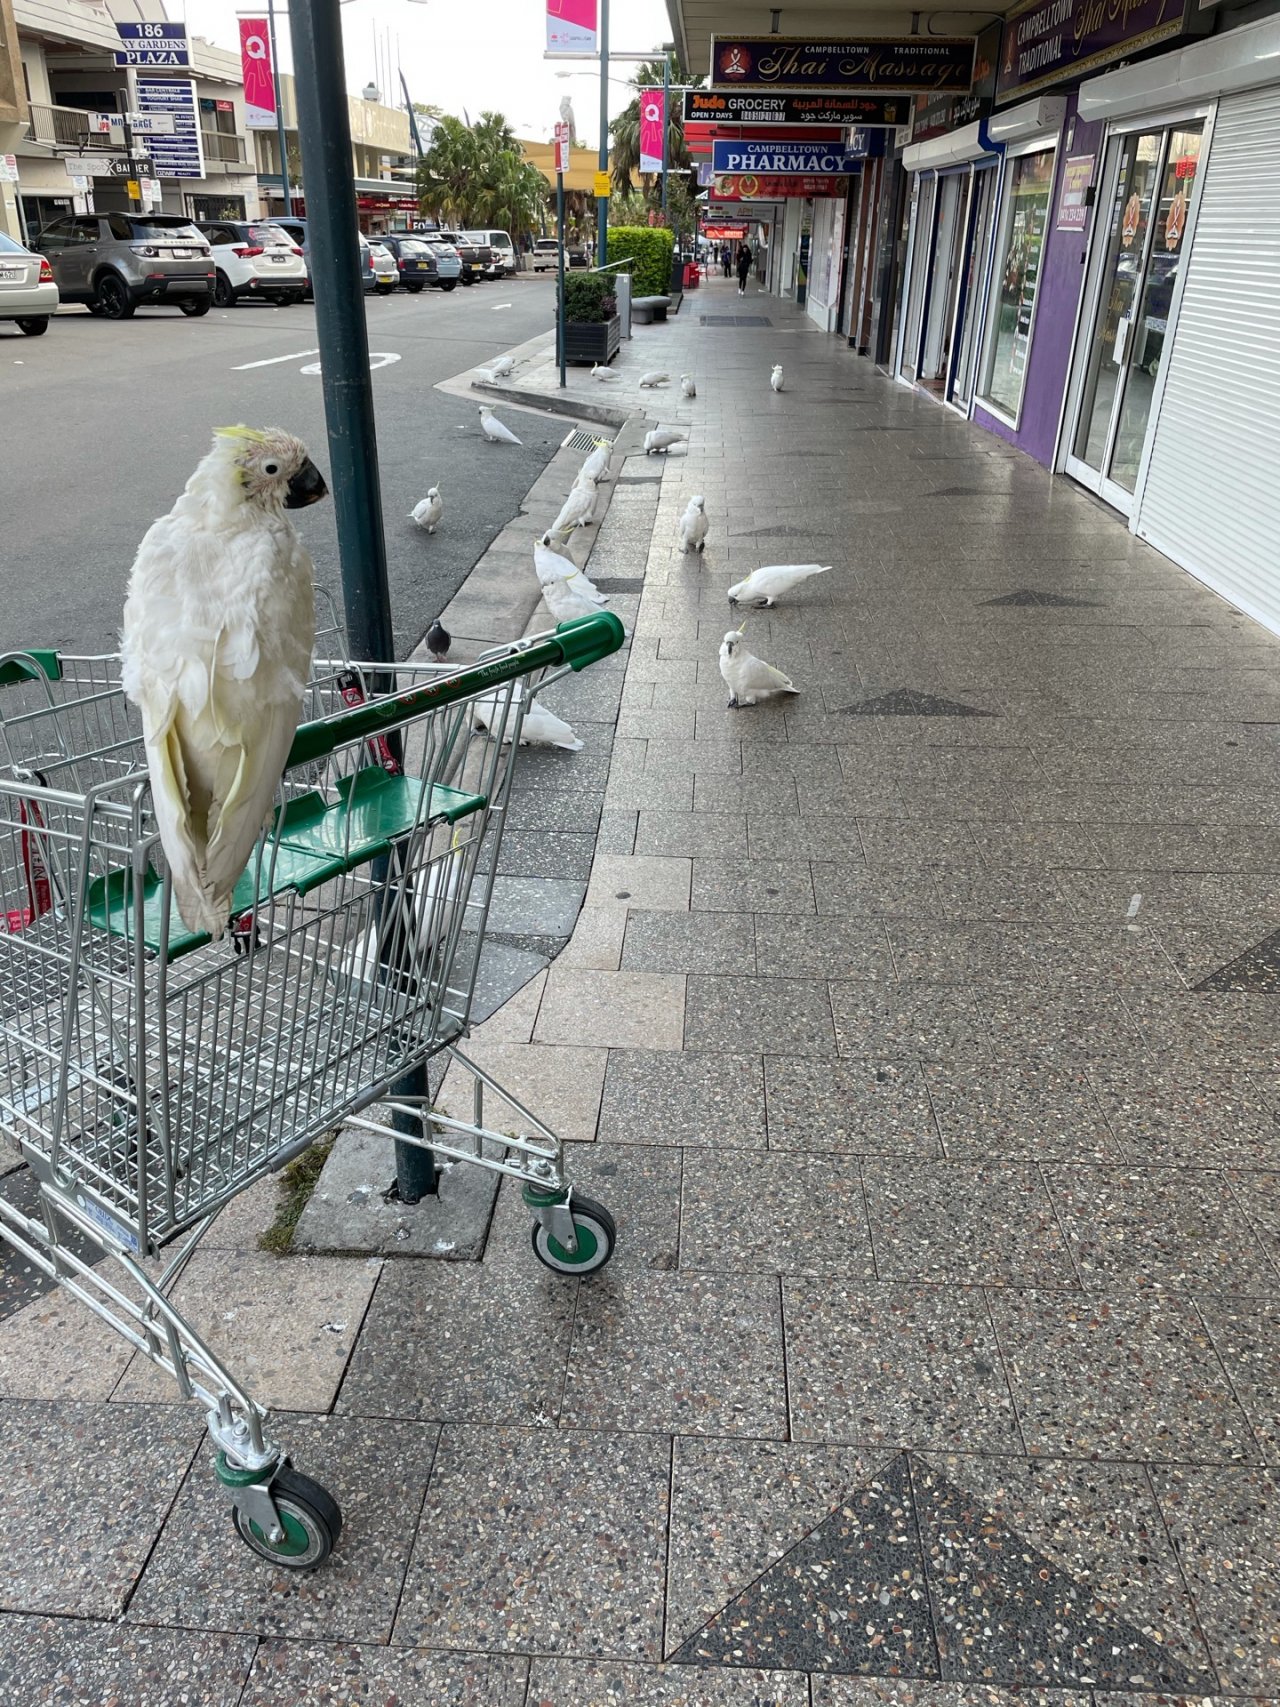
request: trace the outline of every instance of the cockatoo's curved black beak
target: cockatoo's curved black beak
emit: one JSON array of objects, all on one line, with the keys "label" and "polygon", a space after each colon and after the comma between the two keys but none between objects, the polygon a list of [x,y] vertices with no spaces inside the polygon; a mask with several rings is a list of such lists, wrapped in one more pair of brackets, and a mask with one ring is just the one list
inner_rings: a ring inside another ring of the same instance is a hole
[{"label": "cockatoo's curved black beak", "polygon": [[322,499],[328,494],[328,488],[322,475],[309,457],[299,472],[289,480],[287,488],[288,495],[284,502],[284,508],[299,509]]}]

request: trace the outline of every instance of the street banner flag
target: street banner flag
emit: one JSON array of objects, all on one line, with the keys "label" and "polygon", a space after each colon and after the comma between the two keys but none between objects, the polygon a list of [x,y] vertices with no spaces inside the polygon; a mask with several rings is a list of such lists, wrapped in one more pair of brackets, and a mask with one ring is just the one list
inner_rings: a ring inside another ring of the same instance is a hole
[{"label": "street banner flag", "polygon": [[597,0],[547,0],[546,23],[546,55],[588,56],[597,53]]},{"label": "street banner flag", "polygon": [[277,123],[274,81],[267,18],[240,18],[239,23],[247,129],[274,129]]},{"label": "street banner flag", "polygon": [[640,99],[639,170],[643,175],[661,173],[663,165],[663,138],[665,123],[665,96],[663,88],[642,90]]}]

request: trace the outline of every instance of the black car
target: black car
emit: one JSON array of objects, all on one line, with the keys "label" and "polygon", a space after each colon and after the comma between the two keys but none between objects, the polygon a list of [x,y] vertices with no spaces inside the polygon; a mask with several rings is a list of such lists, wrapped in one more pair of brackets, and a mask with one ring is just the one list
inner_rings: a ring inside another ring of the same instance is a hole
[{"label": "black car", "polygon": [[412,235],[391,233],[379,235],[378,241],[395,257],[402,286],[413,295],[421,292],[426,286],[440,284],[436,257],[426,240]]}]

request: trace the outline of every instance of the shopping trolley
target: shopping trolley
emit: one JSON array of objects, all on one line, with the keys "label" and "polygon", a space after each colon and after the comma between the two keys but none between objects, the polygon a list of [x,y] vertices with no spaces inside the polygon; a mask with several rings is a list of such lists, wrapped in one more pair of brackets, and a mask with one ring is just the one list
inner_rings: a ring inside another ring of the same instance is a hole
[{"label": "shopping trolley", "polygon": [[[549,1268],[583,1276],[610,1257],[616,1232],[608,1211],[571,1190],[557,1136],[457,1046],[467,1032],[522,721],[536,692],[617,650],[625,636],[617,617],[602,612],[485,654],[472,667],[334,662],[316,665],[272,818],[235,890],[228,932],[218,941],[186,928],[175,908],[152,809],[140,723],[120,688],[118,659],[33,652],[0,655],[0,1131],[16,1142],[39,1188],[31,1215],[0,1197],[0,1232],[36,1269],[79,1299],[202,1405],[237,1532],[255,1552],[283,1567],[313,1569],[330,1553],[342,1516],[326,1489],[293,1469],[260,1407],[173,1304],[172,1289],[220,1207],[340,1124],[355,1125],[520,1179],[533,1219],[533,1251]],[[472,1120],[453,1119],[402,1083],[441,1051],[473,1075]],[[498,1135],[483,1126],[486,1089],[515,1109],[522,1130]]]}]

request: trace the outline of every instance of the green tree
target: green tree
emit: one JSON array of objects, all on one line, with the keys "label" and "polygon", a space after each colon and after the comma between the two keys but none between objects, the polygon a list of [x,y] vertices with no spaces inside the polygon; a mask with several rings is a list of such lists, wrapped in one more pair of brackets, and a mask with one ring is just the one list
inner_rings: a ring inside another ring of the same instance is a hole
[{"label": "green tree", "polygon": [[419,208],[426,215],[434,215],[446,224],[463,228],[496,227],[517,231],[537,228],[549,191],[544,177],[524,160],[510,125],[500,113],[486,112],[471,126],[452,116],[442,118],[418,169]]},{"label": "green tree", "polygon": [[[665,63],[661,58],[641,64],[630,80],[637,93],[636,97],[611,123],[611,174],[615,190],[626,193],[634,188],[633,180],[639,176],[645,188],[658,181],[657,175],[641,175],[639,170],[640,90],[662,86]],[[673,91],[667,115],[668,176],[671,181],[676,173],[689,174],[693,169],[684,138],[681,95]],[[674,54],[669,54],[671,83],[701,86],[705,80],[703,73],[689,74]]]}]

